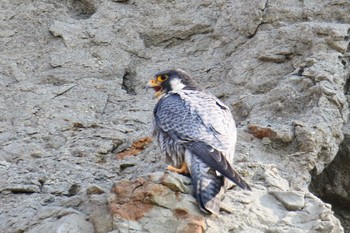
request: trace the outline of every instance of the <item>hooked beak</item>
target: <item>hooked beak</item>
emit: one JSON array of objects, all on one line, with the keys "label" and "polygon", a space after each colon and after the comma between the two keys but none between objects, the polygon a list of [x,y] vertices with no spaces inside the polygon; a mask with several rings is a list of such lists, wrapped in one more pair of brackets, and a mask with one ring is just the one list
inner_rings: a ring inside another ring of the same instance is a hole
[{"label": "hooked beak", "polygon": [[149,81],[146,86],[146,90],[150,89],[148,88],[153,88],[155,92],[154,96],[156,97],[160,97],[158,96],[162,95],[162,89],[163,89],[161,85],[160,86],[160,82],[155,79],[153,79]]}]

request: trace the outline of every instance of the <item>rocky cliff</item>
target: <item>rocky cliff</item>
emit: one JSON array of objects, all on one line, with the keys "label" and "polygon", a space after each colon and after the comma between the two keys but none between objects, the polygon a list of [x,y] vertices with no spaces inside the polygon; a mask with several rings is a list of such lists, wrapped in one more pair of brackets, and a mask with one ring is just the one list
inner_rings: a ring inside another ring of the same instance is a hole
[{"label": "rocky cliff", "polygon": [[[0,149],[0,232],[8,233],[85,232],[109,233],[126,232],[302,232],[343,232],[350,229],[348,208],[350,204],[348,99],[349,89],[349,76],[350,2],[337,0],[293,1],[267,0],[239,1],[192,1],[72,0],[8,1],[0,2]],[[155,102],[143,87],[153,74],[166,68],[181,68],[188,71],[204,87],[212,92],[230,107],[236,121],[239,135],[234,166],[251,185],[254,192],[248,192],[235,188],[227,192],[223,201],[221,214],[217,216],[202,215],[192,197],[191,181],[186,177],[166,172],[164,162],[157,147],[148,137],[150,120]]]}]

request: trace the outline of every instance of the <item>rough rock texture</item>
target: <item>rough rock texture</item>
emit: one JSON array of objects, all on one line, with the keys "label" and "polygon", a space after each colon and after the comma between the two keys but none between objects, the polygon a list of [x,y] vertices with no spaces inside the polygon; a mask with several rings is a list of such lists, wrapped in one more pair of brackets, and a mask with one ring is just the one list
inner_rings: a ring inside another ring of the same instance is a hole
[{"label": "rough rock texture", "polygon": [[337,216],[341,221],[346,231],[350,231],[350,214],[349,210],[350,204],[350,180],[349,182],[350,172],[349,168],[350,166],[350,150],[349,146],[350,140],[350,132],[349,121],[344,128],[344,140],[340,145],[338,153],[336,157],[326,169],[319,175],[314,177],[311,183],[311,190],[319,196],[324,200],[333,205],[337,213]]},{"label": "rough rock texture", "polygon": [[[109,206],[114,218],[114,225],[118,232],[128,232],[132,231],[141,232],[168,232],[170,228],[175,232],[203,232],[205,228],[205,219],[202,215],[191,192],[193,190],[184,185],[192,183],[189,178],[180,175],[157,172],[145,177],[141,177],[131,181],[127,180],[121,181],[115,184],[112,190],[113,195],[109,198]],[[160,214],[163,218],[159,218]]]},{"label": "rough rock texture", "polygon": [[[332,201],[341,197],[342,203],[349,203],[348,148],[349,134],[346,125],[348,118],[350,2],[337,0],[299,1],[260,0],[248,1],[179,1],[43,0],[39,1],[5,0],[0,3],[0,174],[0,232],[71,232],[163,232],[164,228],[176,232],[202,232],[343,232],[342,226],[331,210],[331,206],[308,191],[313,176],[313,190],[320,196]],[[187,178],[175,175],[165,184],[162,179],[165,165],[155,144],[143,145],[136,154],[128,152],[147,136],[153,106],[152,93],[146,93],[143,87],[152,75],[158,71],[173,67],[183,68],[192,74],[202,86],[208,89],[230,106],[237,123],[239,136],[234,166],[253,187],[253,192],[246,192],[236,188],[227,192],[223,201],[223,210],[219,216],[203,216],[198,210],[191,195],[191,186]],[[124,205],[136,213],[131,217],[118,210]],[[350,216],[339,207],[344,227]],[[138,213],[132,205],[135,201],[143,207]],[[337,169],[343,180],[333,179]],[[182,199],[178,204],[173,196]],[[130,190],[135,184],[139,189]],[[326,175],[326,179],[316,177]]]}]

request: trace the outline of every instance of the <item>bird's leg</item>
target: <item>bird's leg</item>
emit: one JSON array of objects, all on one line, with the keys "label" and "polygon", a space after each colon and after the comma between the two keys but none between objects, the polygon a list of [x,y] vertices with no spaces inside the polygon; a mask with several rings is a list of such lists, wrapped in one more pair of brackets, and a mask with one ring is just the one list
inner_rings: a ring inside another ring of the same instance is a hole
[{"label": "bird's leg", "polygon": [[181,168],[177,168],[170,165],[168,166],[167,167],[168,170],[181,174],[189,174],[189,171],[185,162],[183,162]]}]

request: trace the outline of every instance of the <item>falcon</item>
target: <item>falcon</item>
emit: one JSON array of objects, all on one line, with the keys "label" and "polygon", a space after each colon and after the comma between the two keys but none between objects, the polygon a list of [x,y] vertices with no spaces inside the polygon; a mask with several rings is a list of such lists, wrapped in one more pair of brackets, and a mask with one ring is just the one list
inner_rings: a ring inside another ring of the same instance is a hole
[{"label": "falcon", "polygon": [[231,166],[233,160],[237,135],[235,123],[228,107],[213,95],[206,91],[199,88],[189,74],[182,70],[178,69],[172,69],[159,72],[148,82],[147,86],[154,89],[157,102],[153,112],[154,116],[152,133],[153,137],[157,140],[161,150],[165,157],[167,163],[170,164],[167,168],[171,171],[183,174],[189,174],[193,184],[195,197],[201,210],[206,213],[218,214],[220,209],[220,204],[222,196],[227,189],[232,186],[231,181],[243,189],[252,190],[249,186]]}]

